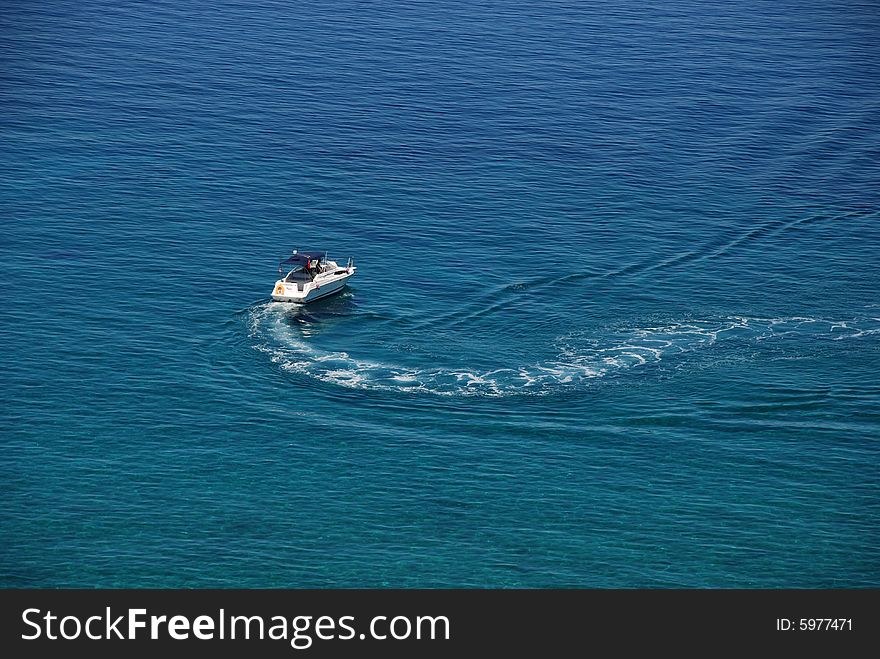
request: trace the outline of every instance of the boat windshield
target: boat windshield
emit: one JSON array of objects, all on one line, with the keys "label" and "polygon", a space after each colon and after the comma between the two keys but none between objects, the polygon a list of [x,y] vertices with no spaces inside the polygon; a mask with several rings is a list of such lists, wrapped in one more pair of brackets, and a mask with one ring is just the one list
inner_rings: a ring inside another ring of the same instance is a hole
[{"label": "boat windshield", "polygon": [[285,282],[309,282],[312,280],[312,276],[308,273],[301,267],[299,267],[290,271],[284,279]]}]

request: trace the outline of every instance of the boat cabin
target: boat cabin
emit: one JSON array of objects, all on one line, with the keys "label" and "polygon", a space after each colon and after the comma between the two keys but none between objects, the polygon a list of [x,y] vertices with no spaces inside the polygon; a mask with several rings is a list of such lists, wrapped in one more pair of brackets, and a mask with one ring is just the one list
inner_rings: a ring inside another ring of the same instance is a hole
[{"label": "boat cabin", "polygon": [[316,275],[324,271],[326,256],[326,252],[308,251],[310,252],[294,252],[289,258],[282,260],[279,264],[279,273],[283,274],[286,268],[290,268],[289,272],[283,279],[284,282],[302,284],[313,281]]}]

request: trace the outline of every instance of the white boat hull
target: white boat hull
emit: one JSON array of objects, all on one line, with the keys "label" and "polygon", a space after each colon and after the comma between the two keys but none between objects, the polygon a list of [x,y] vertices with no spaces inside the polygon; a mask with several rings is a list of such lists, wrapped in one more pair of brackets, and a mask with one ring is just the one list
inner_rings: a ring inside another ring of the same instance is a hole
[{"label": "white boat hull", "polygon": [[348,279],[355,274],[356,268],[350,267],[337,274],[321,275],[310,282],[301,285],[280,280],[276,281],[271,297],[275,301],[297,303],[303,304],[327,297],[341,291],[345,286]]}]

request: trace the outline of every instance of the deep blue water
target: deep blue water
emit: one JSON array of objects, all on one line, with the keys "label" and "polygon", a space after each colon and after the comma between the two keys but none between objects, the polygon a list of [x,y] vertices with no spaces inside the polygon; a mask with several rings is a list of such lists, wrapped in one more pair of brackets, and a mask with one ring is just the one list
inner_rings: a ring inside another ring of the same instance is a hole
[{"label": "deep blue water", "polygon": [[[366,587],[837,587],[880,586],[880,41],[880,6],[871,2],[734,0],[594,3],[439,0],[430,2],[4,2],[0,14],[0,385],[0,586]],[[295,248],[329,248],[331,257],[354,257],[360,270],[345,293],[302,309],[269,302],[279,257]]]}]

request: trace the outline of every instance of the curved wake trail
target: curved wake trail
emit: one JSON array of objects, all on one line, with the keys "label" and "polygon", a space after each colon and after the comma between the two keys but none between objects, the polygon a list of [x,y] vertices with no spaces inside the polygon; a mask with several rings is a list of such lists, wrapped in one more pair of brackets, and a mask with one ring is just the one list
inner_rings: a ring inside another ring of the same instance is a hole
[{"label": "curved wake trail", "polygon": [[285,321],[289,306],[278,303],[267,303],[251,308],[248,318],[249,332],[254,348],[266,354],[285,370],[320,381],[350,388],[423,393],[451,396],[477,395],[482,396],[545,395],[561,389],[582,386],[611,375],[656,364],[683,354],[708,349],[717,344],[755,346],[761,342],[792,337],[817,341],[838,341],[880,334],[880,316],[840,320],[805,317],[762,318],[738,316],[704,320],[692,320],[641,327],[615,328],[599,335],[576,332],[558,337],[553,344],[557,353],[553,358],[528,364],[504,365],[489,371],[467,368],[413,367],[354,357],[345,352],[322,349],[309,340],[308,336]]}]

